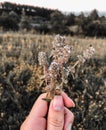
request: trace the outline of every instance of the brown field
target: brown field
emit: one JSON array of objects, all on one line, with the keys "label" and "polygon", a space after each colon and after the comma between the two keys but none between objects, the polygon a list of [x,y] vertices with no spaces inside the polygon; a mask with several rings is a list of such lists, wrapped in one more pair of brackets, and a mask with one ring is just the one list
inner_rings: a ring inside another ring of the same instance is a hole
[{"label": "brown field", "polygon": [[[42,35],[18,33],[8,32],[9,33],[0,34],[0,100],[0,130],[18,130],[23,120],[25,119],[38,95],[42,93],[42,90],[44,86],[40,87],[40,77],[42,74],[42,67],[38,63],[38,51],[46,51],[49,57],[52,47],[52,43],[55,35]],[[72,62],[76,61],[76,56],[82,53],[82,51],[86,49],[91,44],[95,49],[95,55],[81,67],[76,78],[77,79],[72,79],[70,74],[68,85],[64,87],[64,91],[75,101],[76,107],[72,110],[75,115],[75,121],[73,125],[73,130],[105,130],[106,126],[106,120],[105,113],[106,109],[105,106],[106,84],[106,39],[94,38],[80,38],[76,37],[66,36],[66,41],[68,44],[73,46]],[[88,83],[86,85],[85,82],[87,79]]]},{"label": "brown field", "polygon": [[[18,42],[21,44],[27,43],[26,44],[36,43],[40,48],[41,49],[45,49],[45,52],[47,48],[47,51],[51,49],[51,44],[55,35],[54,36],[48,35],[29,34],[19,33],[9,33],[9,32],[5,34],[0,34],[0,41],[1,39],[0,44],[1,42],[0,48],[1,48],[3,43],[7,43],[8,46],[12,44],[14,44]],[[68,36],[67,37],[66,39],[68,44],[71,44],[75,46],[74,48],[76,53],[82,52],[82,50],[86,48],[91,44],[96,49],[95,56],[100,58],[101,57],[105,56],[106,54],[106,38],[103,39],[94,37],[94,38],[85,37],[87,38],[81,38]]]}]

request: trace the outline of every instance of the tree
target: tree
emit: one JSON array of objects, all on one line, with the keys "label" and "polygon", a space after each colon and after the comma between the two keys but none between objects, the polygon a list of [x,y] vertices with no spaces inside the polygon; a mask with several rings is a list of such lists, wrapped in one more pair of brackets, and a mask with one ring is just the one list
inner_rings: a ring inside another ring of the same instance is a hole
[{"label": "tree", "polygon": [[69,33],[69,31],[66,25],[66,21],[65,16],[59,11],[57,10],[51,14],[51,20],[52,30],[53,32],[58,34],[58,33],[62,34],[67,33],[65,34]]},{"label": "tree", "polygon": [[20,29],[25,29],[29,30],[30,28],[30,24],[26,15],[25,16],[25,11],[23,9],[22,14],[20,24]]},{"label": "tree", "polygon": [[0,16],[0,26],[3,27],[4,30],[11,30],[15,31],[18,30],[19,27],[18,26],[17,22],[12,18],[8,16]]},{"label": "tree", "polygon": [[99,18],[98,13],[99,12],[95,9],[90,13],[89,18],[90,16],[91,20],[97,20]]},{"label": "tree", "polygon": [[75,15],[72,13],[71,13],[67,16],[67,20],[66,25],[69,26],[74,25],[75,21]]}]

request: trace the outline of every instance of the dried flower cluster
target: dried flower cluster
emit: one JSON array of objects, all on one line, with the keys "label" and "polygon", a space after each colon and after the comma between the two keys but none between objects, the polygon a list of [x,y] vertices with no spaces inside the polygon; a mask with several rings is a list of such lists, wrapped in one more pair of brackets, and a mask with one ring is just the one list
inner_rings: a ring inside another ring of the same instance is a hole
[{"label": "dried flower cluster", "polygon": [[38,56],[38,60],[40,65],[47,65],[48,64],[47,57],[45,52],[40,52]]},{"label": "dried flower cluster", "polygon": [[90,59],[93,55],[95,51],[95,50],[92,46],[91,44],[90,47],[84,51],[83,50],[83,55],[78,55],[78,58],[80,62],[84,63],[86,60],[86,59]]},{"label": "dried flower cluster", "polygon": [[45,100],[50,100],[55,96],[53,95],[57,95],[61,94],[62,89],[64,84],[67,84],[68,80],[68,76],[70,72],[72,73],[74,72],[75,74],[75,68],[78,64],[83,63],[93,55],[95,50],[94,49],[91,45],[87,50],[84,51],[82,55],[78,55],[78,61],[72,66],[68,66],[66,65],[72,53],[72,51],[73,47],[66,44],[65,41],[65,37],[59,36],[61,35],[56,35],[53,44],[53,48],[51,54],[52,58],[52,62],[50,64],[48,63],[47,56],[45,52],[39,52],[38,58],[39,64],[43,66],[44,70],[44,74],[43,78],[46,84],[45,91],[46,89],[47,95]]}]

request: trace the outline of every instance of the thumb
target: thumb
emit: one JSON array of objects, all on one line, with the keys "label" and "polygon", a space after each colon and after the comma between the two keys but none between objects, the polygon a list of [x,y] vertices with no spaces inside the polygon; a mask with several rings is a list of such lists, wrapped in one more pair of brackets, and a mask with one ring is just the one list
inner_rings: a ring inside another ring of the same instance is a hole
[{"label": "thumb", "polygon": [[47,126],[47,130],[63,130],[64,122],[64,105],[62,96],[55,96],[53,100],[51,101],[48,114]]}]

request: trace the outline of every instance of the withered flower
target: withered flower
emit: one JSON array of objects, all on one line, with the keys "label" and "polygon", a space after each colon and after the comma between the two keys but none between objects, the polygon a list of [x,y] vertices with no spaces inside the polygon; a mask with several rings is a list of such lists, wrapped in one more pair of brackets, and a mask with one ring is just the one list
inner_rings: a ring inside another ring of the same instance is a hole
[{"label": "withered flower", "polygon": [[48,64],[47,57],[45,52],[39,52],[38,56],[38,60],[40,65],[47,65]]},{"label": "withered flower", "polygon": [[53,59],[50,64],[49,66],[48,63],[47,57],[45,52],[40,52],[38,56],[38,60],[40,65],[41,65],[45,68],[46,66],[46,69],[44,69],[44,74],[46,85],[47,95],[45,99],[45,100],[49,101],[53,99],[54,95],[55,95],[59,94],[60,96],[63,86],[63,85],[68,83],[68,76],[71,71],[72,75],[72,76],[76,73],[76,69],[75,69],[77,65],[83,63],[93,55],[95,51],[95,49],[91,46],[87,49],[85,51],[84,50],[82,55],[77,55],[78,59],[75,63],[74,65],[70,66],[66,65],[72,53],[73,47],[65,43],[65,37],[59,36],[61,35],[56,35],[53,44],[53,48],[51,52]]},{"label": "withered flower", "polygon": [[55,62],[52,62],[49,68],[49,73],[50,77],[55,78],[56,78],[59,73],[59,64]]}]

